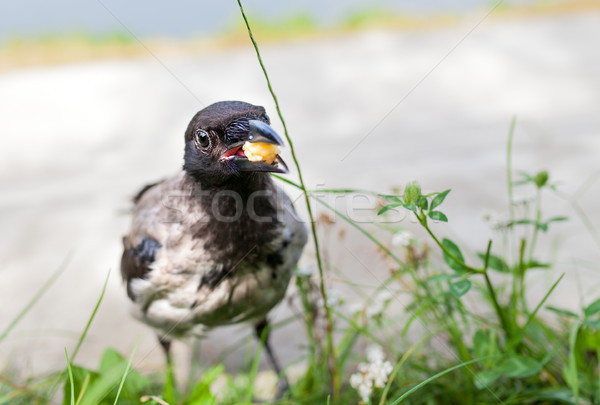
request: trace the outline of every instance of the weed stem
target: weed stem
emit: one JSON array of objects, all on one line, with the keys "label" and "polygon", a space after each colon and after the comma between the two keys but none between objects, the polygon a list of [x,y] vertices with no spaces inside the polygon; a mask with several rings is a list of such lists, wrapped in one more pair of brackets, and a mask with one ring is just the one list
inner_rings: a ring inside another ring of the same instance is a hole
[{"label": "weed stem", "polygon": [[257,56],[258,61],[267,83],[268,89],[274,101],[277,113],[283,127],[285,137],[289,145],[293,161],[298,173],[298,178],[304,197],[310,221],[318,270],[320,278],[319,286],[321,295],[323,299],[323,306],[325,310],[326,320],[326,334],[328,359],[331,376],[332,391],[336,397],[339,392],[339,381],[335,358],[333,339],[333,324],[331,310],[328,303],[324,277],[324,272],[314,217],[312,211],[309,195],[303,179],[301,168],[294,149],[292,140],[290,136],[276,95],[273,89],[266,69],[261,57],[258,45],[253,36],[251,28],[242,5],[241,0],[237,0],[237,2],[249,36]]}]

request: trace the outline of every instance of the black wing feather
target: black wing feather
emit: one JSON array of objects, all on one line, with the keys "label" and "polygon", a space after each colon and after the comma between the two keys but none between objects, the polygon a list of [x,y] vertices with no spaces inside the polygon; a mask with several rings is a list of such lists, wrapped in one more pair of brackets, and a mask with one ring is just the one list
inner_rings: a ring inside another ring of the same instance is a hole
[{"label": "black wing feather", "polygon": [[132,200],[134,204],[137,204],[145,193],[153,187],[161,183],[162,183],[163,180],[157,182],[146,185],[134,196]]},{"label": "black wing feather", "polygon": [[161,248],[161,244],[157,241],[149,237],[144,237],[138,245],[128,249],[126,239],[123,240],[124,246],[124,250],[121,261],[121,273],[123,278],[127,285],[127,293],[130,298],[135,301],[130,285],[131,285],[131,280],[137,278],[144,278],[146,274],[150,271],[150,265],[155,259],[157,251]]}]

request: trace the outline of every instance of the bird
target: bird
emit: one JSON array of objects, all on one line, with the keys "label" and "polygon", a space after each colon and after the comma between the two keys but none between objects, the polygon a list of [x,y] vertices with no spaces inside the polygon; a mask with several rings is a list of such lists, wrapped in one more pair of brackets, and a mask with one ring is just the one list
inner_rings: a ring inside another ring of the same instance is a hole
[{"label": "bird", "polygon": [[270,120],[263,107],[240,101],[221,101],[205,107],[194,115],[185,130],[183,168],[170,177],[142,188],[133,199],[131,228],[123,238],[121,272],[128,296],[132,302],[133,316],[155,329],[169,365],[172,361],[170,352],[172,340],[193,336],[205,336],[212,328],[245,322],[253,327],[255,335],[262,343],[273,368],[280,378],[279,391],[290,388],[270,343],[268,314],[284,297],[307,240],[307,230],[285,192],[274,183],[271,173],[288,173],[288,168],[277,152],[284,142],[270,124]]}]

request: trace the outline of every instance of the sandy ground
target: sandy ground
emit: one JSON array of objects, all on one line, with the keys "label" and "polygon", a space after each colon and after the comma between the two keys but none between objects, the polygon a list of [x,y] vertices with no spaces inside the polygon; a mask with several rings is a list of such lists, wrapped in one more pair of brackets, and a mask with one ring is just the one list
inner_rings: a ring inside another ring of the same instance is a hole
[{"label": "sandy ground", "polygon": [[[310,187],[347,187],[386,190],[417,178],[426,190],[453,189],[445,208],[451,224],[436,229],[479,251],[493,233],[481,218],[483,209],[506,211],[505,146],[511,116],[518,116],[515,138],[515,168],[522,170],[548,169],[561,190],[572,196],[600,167],[600,52],[596,40],[600,35],[600,13],[537,18],[486,20],[474,30],[480,16],[457,26],[435,30],[403,32],[372,31],[319,41],[276,44],[264,47],[264,55]],[[15,366],[27,374],[56,369],[64,364],[63,346],[72,349],[96,302],[107,272],[111,270],[107,293],[77,361],[92,367],[107,346],[128,353],[140,337],[135,367],[154,371],[162,366],[161,354],[149,329],[131,319],[119,275],[120,239],[128,224],[128,200],[140,186],[177,170],[181,164],[183,132],[191,116],[206,104],[225,99],[239,99],[265,105],[279,130],[274,108],[252,51],[248,48],[206,55],[100,62],[11,72],[0,75],[0,265],[0,329],[4,328],[70,253],[72,257],[64,274],[1,346],[0,367]],[[542,238],[541,260],[555,259],[558,273],[536,273],[529,282],[544,290],[563,270],[567,274],[553,302],[573,308],[598,296],[597,258],[600,251],[566,201],[549,195],[547,215],[568,213],[572,221],[557,226],[554,238]],[[341,241],[333,231],[325,240],[328,257],[349,279],[373,287],[384,278],[388,270],[365,239],[351,231]],[[247,328],[235,327],[217,331],[202,344],[204,362],[212,362],[225,347],[230,368],[242,364],[247,354]],[[278,330],[274,337],[285,363],[295,358],[303,341],[301,325],[295,323]],[[596,226],[600,223],[600,187],[592,181],[578,200]],[[340,207],[369,207],[368,200],[337,201]],[[284,304],[274,315],[279,320],[291,311]],[[369,222],[370,215],[357,209],[352,214]],[[420,235],[414,223],[405,220],[402,224]],[[186,356],[184,344],[177,347],[179,358]],[[330,286],[346,291],[342,284],[331,280]],[[562,245],[557,255],[551,248],[556,241]],[[348,254],[347,248],[360,258],[360,264]]]}]

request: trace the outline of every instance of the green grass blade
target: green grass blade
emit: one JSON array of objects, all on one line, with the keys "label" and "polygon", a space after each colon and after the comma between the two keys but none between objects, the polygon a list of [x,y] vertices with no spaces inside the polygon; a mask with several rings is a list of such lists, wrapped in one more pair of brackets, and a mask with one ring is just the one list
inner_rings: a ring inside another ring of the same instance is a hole
[{"label": "green grass blade", "polygon": [[138,337],[129,358],[127,365],[120,382],[118,390],[115,398],[114,405],[117,405],[121,392],[128,374],[131,368],[131,365],[139,342],[139,338]]},{"label": "green grass blade", "polygon": [[241,0],[237,0],[240,12],[243,19],[251,42],[255,51],[260,66],[265,78],[270,93],[274,102],[278,116],[282,124],[284,130],[284,134],[289,146],[291,155],[296,168],[301,189],[302,189],[306,206],[310,221],[310,226],[319,274],[319,288],[323,301],[323,308],[325,313],[326,329],[327,355],[331,375],[332,389],[337,394],[339,390],[339,381],[333,339],[333,323],[331,311],[327,297],[327,292],[325,287],[324,268],[320,250],[320,246],[315,221],[310,202],[309,194],[304,181],[301,168],[284,118],[276,95],[273,89],[265,66],[262,59],[258,45],[254,38],[251,27],[243,8]]},{"label": "green grass blade", "polygon": [[577,367],[577,358],[576,347],[579,329],[581,326],[581,322],[575,322],[571,328],[569,335],[569,349],[568,360],[566,368],[568,375],[567,382],[571,389],[573,397],[574,397],[577,403],[579,403],[580,387],[579,377],[579,373]]},{"label": "green grass blade", "polygon": [[98,310],[103,299],[105,294],[106,289],[110,274],[110,271],[109,271],[105,280],[104,284],[102,288],[101,294],[97,301],[93,311],[81,335],[73,352],[72,360],[74,360],[85,338]]},{"label": "green grass blade", "polygon": [[72,373],[71,363],[68,353],[66,348],[64,349],[67,362],[67,366],[70,385],[71,391],[71,400],[70,398],[71,405],[75,405],[74,381],[73,372]]},{"label": "green grass blade", "polygon": [[440,328],[435,331],[427,335],[411,346],[406,351],[396,364],[389,377],[385,387],[382,393],[379,405],[384,405],[388,394],[392,384],[397,374],[402,367],[402,366],[406,361],[418,347],[432,338],[437,334],[445,330],[445,328]]},{"label": "green grass blade", "polygon": [[507,184],[509,203],[509,220],[512,222],[514,219],[514,214],[513,198],[514,191],[513,193],[514,186],[513,181],[512,158],[512,153],[514,133],[516,125],[516,116],[511,121],[507,143],[507,161],[506,166]]},{"label": "green grass blade", "polygon": [[466,366],[471,364],[485,360],[496,357],[502,357],[500,356],[485,356],[487,357],[482,357],[465,362],[459,364],[449,368],[431,377],[418,384],[395,400],[391,405],[397,405],[409,396],[418,390],[422,388],[433,381],[455,370]]},{"label": "green grass blade", "polygon": [[71,256],[70,253],[63,262],[58,268],[36,293],[26,305],[12,321],[8,325],[2,332],[0,335],[0,342],[5,339],[8,335],[10,333],[32,308],[47,291],[56,281],[64,271],[67,267],[68,262],[70,261]]},{"label": "green grass blade", "polygon": [[79,405],[83,399],[84,397],[84,395],[89,385],[90,381],[90,374],[86,374],[86,375],[82,384],[81,389],[77,398],[76,403],[75,405]]},{"label": "green grass blade", "polygon": [[565,275],[567,273],[563,273],[558,279],[551,287],[540,302],[529,316],[525,324],[521,329],[519,333],[513,342],[509,347],[513,348],[517,347],[521,342],[525,334],[526,329],[530,324],[543,305],[547,300],[551,294],[558,285]]}]

